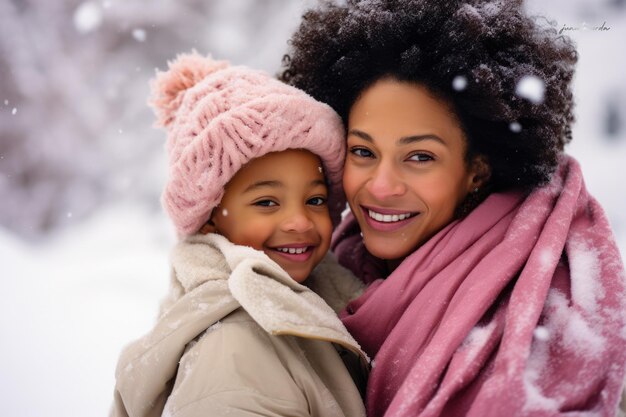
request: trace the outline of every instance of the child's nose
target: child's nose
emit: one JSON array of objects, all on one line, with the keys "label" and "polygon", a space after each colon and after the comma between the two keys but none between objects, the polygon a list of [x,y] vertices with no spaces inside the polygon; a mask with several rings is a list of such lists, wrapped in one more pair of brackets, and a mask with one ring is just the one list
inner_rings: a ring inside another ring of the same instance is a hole
[{"label": "child's nose", "polygon": [[314,226],[313,222],[306,213],[306,211],[302,208],[296,208],[298,209],[291,210],[281,224],[284,231],[302,233],[311,230]]}]

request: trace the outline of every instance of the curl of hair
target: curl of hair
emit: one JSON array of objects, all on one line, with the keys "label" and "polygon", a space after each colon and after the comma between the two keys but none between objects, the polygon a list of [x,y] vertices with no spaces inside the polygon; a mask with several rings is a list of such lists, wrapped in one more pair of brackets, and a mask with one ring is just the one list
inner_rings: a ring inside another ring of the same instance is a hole
[{"label": "curl of hair", "polygon": [[[487,158],[491,168],[490,190],[497,191],[515,188],[529,190],[548,181],[557,165],[565,144],[571,140],[571,125],[573,121],[573,98],[571,84],[578,55],[570,39],[559,35],[554,25],[544,19],[526,16],[520,0],[474,0],[435,2],[424,0],[347,0],[339,3],[326,1],[305,13],[301,25],[290,41],[290,49],[283,61],[282,80],[304,90],[315,98],[332,106],[347,124],[350,108],[364,90],[382,77],[421,84],[449,105],[463,127],[467,140],[466,159],[481,153]],[[517,95],[516,88],[519,82],[527,76],[536,77],[544,83],[543,99],[538,102]],[[460,76],[467,84],[462,88],[455,88],[454,79]]]}]

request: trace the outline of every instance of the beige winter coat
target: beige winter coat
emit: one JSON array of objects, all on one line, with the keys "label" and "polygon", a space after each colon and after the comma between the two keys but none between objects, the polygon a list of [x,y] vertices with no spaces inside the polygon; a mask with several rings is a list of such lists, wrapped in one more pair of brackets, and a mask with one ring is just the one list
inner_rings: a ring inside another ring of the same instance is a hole
[{"label": "beige winter coat", "polygon": [[[169,299],[164,302],[161,317],[151,332],[123,350],[118,364],[112,416],[262,416],[364,416],[365,412],[361,396],[342,359],[356,358],[363,371],[367,365],[367,358],[328,304],[309,288],[297,283],[263,253],[247,247],[234,245],[220,235],[210,234],[194,236],[177,245],[172,254],[173,284]],[[359,292],[360,286],[351,274],[330,259],[325,259],[308,281],[338,310]]]}]

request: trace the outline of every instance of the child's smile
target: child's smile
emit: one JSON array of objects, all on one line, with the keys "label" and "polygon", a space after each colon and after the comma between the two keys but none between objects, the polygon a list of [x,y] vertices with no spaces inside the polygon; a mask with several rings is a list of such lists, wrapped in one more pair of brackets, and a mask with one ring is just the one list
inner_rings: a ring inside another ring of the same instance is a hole
[{"label": "child's smile", "polygon": [[315,247],[314,245],[304,244],[306,245],[293,244],[295,245],[285,245],[280,247],[274,248],[279,254],[289,260],[299,262],[308,260],[312,254]]},{"label": "child's smile", "polygon": [[264,252],[284,269],[295,281],[302,282],[322,259],[329,248],[332,229],[327,203],[327,189],[319,158],[308,151],[291,149],[285,151],[271,153],[253,160],[239,170],[227,185],[220,206],[215,209],[211,218],[213,225],[209,224],[202,229],[203,232],[213,232],[221,234],[236,244],[249,246]]}]

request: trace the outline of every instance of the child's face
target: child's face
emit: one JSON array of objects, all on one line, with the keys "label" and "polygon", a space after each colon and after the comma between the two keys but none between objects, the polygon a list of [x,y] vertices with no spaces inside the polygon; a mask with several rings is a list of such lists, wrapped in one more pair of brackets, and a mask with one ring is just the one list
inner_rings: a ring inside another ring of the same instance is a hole
[{"label": "child's face", "polygon": [[214,209],[211,218],[215,226],[205,226],[202,231],[219,233],[235,244],[245,245],[264,252],[284,269],[296,282],[301,282],[307,278],[312,270],[321,260],[329,248],[332,230],[327,203],[328,193],[321,168],[322,164],[317,156],[305,150],[288,150],[280,152],[271,153],[251,161],[238,171],[225,188],[225,194],[219,206]]}]

